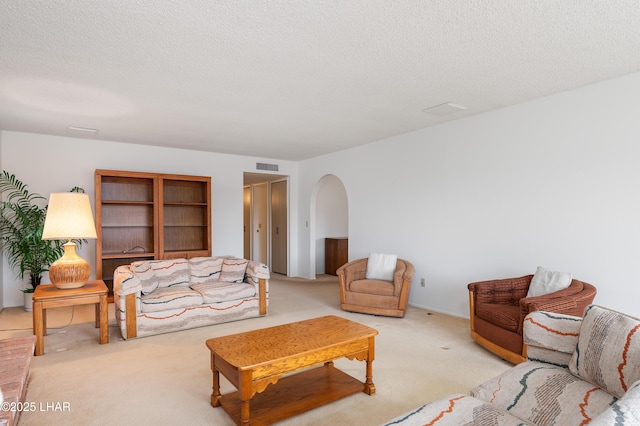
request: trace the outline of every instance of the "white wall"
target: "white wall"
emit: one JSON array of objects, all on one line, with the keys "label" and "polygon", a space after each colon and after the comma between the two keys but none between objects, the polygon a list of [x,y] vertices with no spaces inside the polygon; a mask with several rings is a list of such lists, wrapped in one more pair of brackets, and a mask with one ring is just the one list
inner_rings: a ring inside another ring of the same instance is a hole
[{"label": "white wall", "polygon": [[[279,174],[290,174],[290,275],[313,276],[311,257],[316,255],[310,238],[311,198],[319,179],[330,173],[342,180],[348,194],[350,259],[366,256],[371,251],[395,253],[415,263],[416,273],[410,304],[468,317],[467,282],[533,273],[538,265],[567,272],[598,287],[597,303],[640,316],[640,289],[635,266],[640,258],[640,139],[640,72],[568,92],[379,141],[375,143],[297,163],[268,160],[280,164]],[[213,177],[213,253],[242,255],[242,172],[255,170],[255,162],[265,159],[3,131],[1,137],[0,161],[3,168],[15,174],[35,191],[44,195],[77,185],[85,188],[93,199],[93,171],[97,168],[208,175]],[[14,272],[5,265],[2,274],[3,306],[18,306],[23,303]],[[94,262],[94,246],[92,242],[80,251],[87,260]],[[426,278],[427,287],[419,287],[420,276]]]},{"label": "white wall", "polygon": [[[286,161],[147,146],[95,140],[61,137],[15,132],[1,131],[0,158],[2,168],[12,173],[29,186],[30,191],[46,196],[55,191],[66,191],[77,185],[84,188],[93,201],[95,195],[94,186],[94,169],[107,169],[212,176],[212,250],[214,255],[225,254],[243,256],[243,172],[256,172],[256,162],[277,163],[280,167],[278,174],[290,175],[292,184],[292,205],[296,204],[297,163]],[[7,266],[5,257],[0,288],[3,295],[3,306],[19,306],[23,304],[22,294],[17,290],[29,284],[16,282],[16,273]],[[91,241],[78,251],[95,269],[95,242]],[[297,265],[297,242],[293,239],[290,243],[291,249],[291,265]],[[290,220],[291,226],[297,227],[297,212],[293,210]],[[294,266],[291,274],[298,274]],[[42,282],[48,282],[46,275]]]},{"label": "white wall", "polygon": [[[304,223],[310,215],[310,195],[314,186],[323,175],[334,174],[342,180],[348,193],[350,259],[364,257],[371,251],[394,253],[415,263],[416,274],[410,300],[413,305],[468,317],[467,283],[480,280],[519,276],[535,272],[537,266],[572,273],[574,277],[594,284],[598,289],[597,303],[640,316],[640,288],[636,265],[640,257],[640,73],[630,75],[491,112],[394,137],[356,148],[300,162],[299,243],[302,248],[311,246]],[[301,248],[300,270],[308,270],[309,260]],[[420,277],[426,278],[426,288],[420,288]]]}]

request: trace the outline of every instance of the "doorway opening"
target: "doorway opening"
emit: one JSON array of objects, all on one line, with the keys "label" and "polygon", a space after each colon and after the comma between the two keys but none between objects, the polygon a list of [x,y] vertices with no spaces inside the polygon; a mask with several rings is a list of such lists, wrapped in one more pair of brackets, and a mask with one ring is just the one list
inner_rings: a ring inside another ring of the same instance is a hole
[{"label": "doorway opening", "polygon": [[244,257],[268,265],[272,273],[288,275],[288,237],[289,233],[288,220],[288,175],[282,175],[245,172],[243,182]]},{"label": "doorway opening", "polygon": [[[349,221],[348,206],[348,196],[345,186],[339,177],[329,174],[319,179],[314,188],[311,200],[310,217],[311,226],[310,231],[310,279],[315,279],[317,274],[325,274],[327,270],[327,258],[331,256],[327,251],[326,243],[328,238],[345,240],[348,246]],[[336,259],[331,259],[329,263],[334,264]],[[345,257],[348,259],[348,249]]]}]

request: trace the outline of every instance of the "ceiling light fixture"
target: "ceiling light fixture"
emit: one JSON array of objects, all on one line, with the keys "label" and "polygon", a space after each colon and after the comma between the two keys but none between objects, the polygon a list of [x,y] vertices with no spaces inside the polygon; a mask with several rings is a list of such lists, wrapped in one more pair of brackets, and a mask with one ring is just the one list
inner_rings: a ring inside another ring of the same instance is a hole
[{"label": "ceiling light fixture", "polygon": [[468,109],[464,106],[448,102],[441,104],[437,105],[421,110],[425,113],[430,114],[436,116],[444,116],[455,113],[461,111]]},{"label": "ceiling light fixture", "polygon": [[99,130],[98,129],[94,129],[81,127],[72,126],[68,126],[67,129],[67,133],[75,135],[89,136],[93,136],[97,135]]}]

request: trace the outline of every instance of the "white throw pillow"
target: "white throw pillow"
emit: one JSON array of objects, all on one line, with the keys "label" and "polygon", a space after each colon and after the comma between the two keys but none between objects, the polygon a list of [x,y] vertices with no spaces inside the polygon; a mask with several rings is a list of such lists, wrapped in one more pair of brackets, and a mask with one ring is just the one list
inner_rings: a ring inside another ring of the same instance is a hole
[{"label": "white throw pillow", "polygon": [[562,272],[550,271],[542,267],[538,267],[529,287],[528,292],[526,297],[533,297],[551,293],[568,288],[571,284],[572,278],[571,274]]},{"label": "white throw pillow", "polygon": [[393,277],[396,267],[397,255],[391,254],[370,253],[368,260],[366,274],[366,279],[375,279],[380,280],[393,281]]}]

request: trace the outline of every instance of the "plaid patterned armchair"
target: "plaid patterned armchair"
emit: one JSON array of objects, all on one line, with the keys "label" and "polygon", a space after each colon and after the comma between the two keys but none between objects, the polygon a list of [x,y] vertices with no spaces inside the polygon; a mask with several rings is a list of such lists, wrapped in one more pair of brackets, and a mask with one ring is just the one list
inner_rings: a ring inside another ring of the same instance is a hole
[{"label": "plaid patterned armchair", "polygon": [[526,347],[523,343],[523,325],[526,315],[535,311],[545,311],[576,316],[581,316],[585,308],[592,303],[596,293],[596,288],[592,285],[575,279],[571,280],[569,287],[562,290],[540,296],[526,297],[534,274],[521,277],[477,282],[468,284],[469,296],[471,337],[480,345],[504,359],[515,364],[522,362],[526,359]]}]

